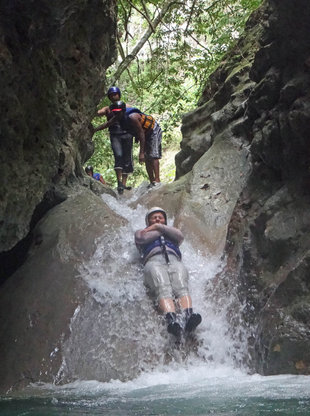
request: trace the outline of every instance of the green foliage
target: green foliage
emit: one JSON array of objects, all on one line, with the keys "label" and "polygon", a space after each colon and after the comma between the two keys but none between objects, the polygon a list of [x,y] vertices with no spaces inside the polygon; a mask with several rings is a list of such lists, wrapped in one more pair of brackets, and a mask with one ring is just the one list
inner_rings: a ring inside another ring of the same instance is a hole
[{"label": "green foliage", "polygon": [[87,164],[93,166],[95,172],[101,173],[107,183],[111,184],[115,184],[115,177],[113,157],[113,153],[111,148],[110,143],[109,135],[107,130],[96,133],[93,137],[93,139],[95,146],[95,151],[91,158],[88,160]]},{"label": "green foliage", "polygon": [[[192,0],[173,4],[151,37],[121,77],[117,84],[122,89],[122,99],[146,113],[152,114],[159,122],[163,131],[163,145],[164,153],[171,149],[177,151],[181,138],[180,127],[183,114],[194,109],[209,76],[216,68],[226,52],[239,38],[249,14],[261,4],[263,0]],[[119,24],[120,56],[129,54],[149,26],[147,19],[152,22],[158,12],[166,4],[168,0],[155,0],[144,2],[140,0],[119,0],[118,5]],[[107,132],[98,132],[95,136],[96,151],[90,161],[103,175],[107,181],[114,183],[113,159]],[[136,158],[135,171],[131,178],[132,184],[137,184],[146,178],[145,169],[138,164]],[[115,73],[119,61],[109,69],[108,76]],[[171,173],[167,172],[162,180],[167,181],[171,180]],[[95,119],[95,126],[103,121]],[[107,98],[102,105],[108,105]],[[135,145],[135,154],[139,149]]]}]

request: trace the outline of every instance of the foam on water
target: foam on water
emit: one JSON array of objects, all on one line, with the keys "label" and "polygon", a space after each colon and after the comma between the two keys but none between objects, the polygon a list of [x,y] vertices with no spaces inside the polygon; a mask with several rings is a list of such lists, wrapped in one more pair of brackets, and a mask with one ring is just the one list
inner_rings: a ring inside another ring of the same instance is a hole
[{"label": "foam on water", "polygon": [[[26,399],[44,400],[44,407],[50,409],[49,415],[66,415],[69,410],[75,415],[81,414],[85,415],[150,416],[178,415],[187,416],[199,415],[228,416],[257,416],[275,414],[283,416],[308,416],[308,411],[310,404],[310,376],[303,376],[285,375],[264,377],[256,374],[248,375],[240,370],[225,366],[201,364],[182,368],[170,366],[165,369],[144,373],[135,379],[125,382],[115,380],[105,383],[94,381],[77,381],[61,386],[47,384],[35,385],[30,386],[23,394]],[[30,412],[26,415],[34,415],[43,414]]]},{"label": "foam on water", "polygon": [[241,371],[225,367],[211,368],[206,365],[197,367],[172,369],[166,372],[154,371],[150,373],[145,373],[136,379],[126,382],[115,380],[105,383],[94,381],[77,381],[61,386],[57,386],[49,384],[34,384],[23,393],[34,392],[38,395],[46,397],[51,396],[60,398],[68,396],[72,398],[91,397],[105,401],[114,397],[135,397],[146,402],[153,399],[187,399],[201,397],[206,397],[210,400],[214,399],[229,400],[236,398],[282,399],[280,400],[296,398],[310,399],[310,376],[281,375],[273,376],[248,375]]}]

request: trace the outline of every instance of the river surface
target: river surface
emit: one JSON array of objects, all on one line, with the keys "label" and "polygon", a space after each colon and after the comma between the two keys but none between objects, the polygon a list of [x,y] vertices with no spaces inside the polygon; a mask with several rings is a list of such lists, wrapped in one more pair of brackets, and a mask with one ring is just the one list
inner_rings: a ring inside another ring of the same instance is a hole
[{"label": "river surface", "polygon": [[166,372],[155,372],[141,376],[135,380],[125,383],[115,381],[108,383],[100,383],[96,381],[80,381],[60,387],[56,387],[51,385],[31,386],[18,397],[6,398],[0,402],[0,414],[7,416],[48,416],[79,415],[146,416],[180,415],[247,416],[269,415],[290,416],[297,415],[308,416],[310,411],[310,376],[296,376],[288,375],[264,377],[257,375],[250,376],[236,370],[225,368],[213,368],[201,366],[174,370],[169,368]]},{"label": "river surface", "polygon": [[[0,398],[0,416],[56,416],[70,415],[151,416],[175,415],[190,416],[194,415],[235,416],[277,415],[282,416],[298,415],[310,416],[310,376],[281,375],[265,377],[255,374],[249,375],[244,362],[247,352],[246,340],[250,330],[242,327],[242,323],[232,331],[227,321],[227,314],[234,310],[236,323],[239,313],[233,293],[225,293],[222,299],[214,299],[212,292],[207,299],[205,288],[214,276],[219,266],[217,261],[202,255],[193,242],[185,241],[181,247],[184,261],[190,272],[190,290],[192,295],[194,309],[202,314],[203,322],[197,329],[195,351],[186,351],[186,358],[182,352],[182,346],[171,344],[173,358],[169,364],[158,361],[157,368],[146,369],[138,376],[132,380],[125,382],[115,380],[105,383],[94,380],[78,380],[73,383],[60,386],[53,384],[32,384],[23,391]],[[130,221],[121,231],[122,235],[109,243],[98,241],[98,247],[93,260],[82,268],[81,274],[90,287],[94,289],[98,300],[105,300],[109,297],[120,304],[127,299],[133,298],[142,302],[146,295],[141,279],[136,277],[142,271],[137,265],[139,261],[133,242],[133,234],[136,229],[144,227],[145,208],[139,205],[133,209],[109,196],[105,196],[104,201],[115,211]],[[122,272],[128,274],[123,288],[113,284],[116,278],[116,271],[111,268],[111,282],[104,281],[101,274],[105,260],[104,254],[113,257],[119,250],[122,254],[118,261],[129,266]],[[155,340],[148,341],[148,345],[159,351],[162,346],[163,339],[158,335]],[[169,219],[168,223],[172,225],[173,219]],[[95,340],[91,333],[90,339]],[[164,338],[170,337],[164,333]],[[145,348],[142,339],[141,346]]]}]

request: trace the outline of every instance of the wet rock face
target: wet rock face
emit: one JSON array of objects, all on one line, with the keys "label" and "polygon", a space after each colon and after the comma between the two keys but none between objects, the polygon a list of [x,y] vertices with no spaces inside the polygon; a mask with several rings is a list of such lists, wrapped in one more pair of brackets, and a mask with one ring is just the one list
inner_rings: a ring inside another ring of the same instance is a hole
[{"label": "wet rock face", "polygon": [[[220,150],[227,170],[232,172],[222,174],[221,194],[225,193],[226,203],[221,209],[221,216],[234,199],[236,203],[228,213],[228,234],[224,251],[227,256],[226,270],[221,275],[232,290],[236,288],[238,297],[245,303],[244,318],[249,328],[249,342],[252,359],[250,366],[263,374],[292,373],[309,373],[310,327],[306,316],[309,309],[309,277],[308,256],[310,220],[309,213],[309,149],[308,130],[310,123],[310,54],[309,47],[310,35],[307,27],[310,17],[310,5],[308,1],[300,0],[293,5],[288,1],[269,1],[250,18],[245,36],[211,77],[202,96],[199,108],[183,118],[181,150],[176,158],[177,178],[192,170],[193,175],[198,170],[193,183],[200,184],[201,175],[211,190],[218,168],[214,171],[214,152],[219,157]],[[227,148],[233,149],[235,144],[235,161],[238,156],[237,148],[248,150],[247,162],[240,163],[240,173],[227,162]],[[213,205],[211,199],[205,206],[204,212],[209,221]],[[200,187],[192,198],[198,199]],[[213,225],[210,230],[217,231]]]},{"label": "wet rock face", "polygon": [[[202,174],[205,178],[216,148],[220,151],[219,143],[227,143],[248,151],[246,168],[240,171],[239,179],[234,168],[229,174],[230,164],[226,165],[227,172],[222,176],[222,192],[230,181],[240,184],[234,207],[231,212],[224,252],[227,257],[226,268],[220,276],[227,282],[226,286],[233,288],[245,306],[243,319],[247,322],[251,357],[250,367],[263,374],[294,373],[310,374],[310,330],[309,321],[306,317],[309,310],[309,245],[310,161],[308,131],[310,124],[310,33],[307,28],[310,17],[310,3],[303,0],[293,2],[276,0],[268,2],[250,18],[245,37],[212,76],[202,96],[199,108],[184,117],[182,149],[176,159],[178,177],[190,171],[194,164],[193,173],[199,165]],[[211,168],[208,174],[215,175]],[[229,190],[231,200],[232,190],[230,185]]]},{"label": "wet rock face", "polygon": [[[116,19],[114,2],[93,0],[87,2],[83,0],[57,1],[26,1],[1,1],[1,18],[0,22],[1,40],[0,72],[1,76],[1,127],[0,156],[2,171],[0,183],[0,216],[1,220],[0,243],[0,252],[7,252],[26,236],[29,231],[34,212],[39,205],[42,213],[63,199],[56,188],[61,184],[70,183],[82,175],[82,165],[94,150],[91,141],[90,123],[99,100],[102,96],[105,69],[110,65],[114,55]],[[51,200],[52,193],[56,196]]]},{"label": "wet rock face", "polygon": [[[96,242],[105,232],[113,234],[126,222],[107,207],[100,198],[87,188],[81,188],[48,212],[35,228],[27,260],[2,286],[0,297],[0,347],[3,359],[0,371],[0,392],[6,392],[10,388],[19,389],[35,381],[58,382],[64,378],[72,380],[79,377],[78,364],[69,374],[64,367],[69,363],[72,350],[64,351],[64,341],[69,340],[73,329],[73,322],[79,309],[83,309],[87,299],[92,298],[91,289],[82,278],[83,270],[82,265],[87,263],[92,257],[96,249]],[[86,354],[83,346],[90,331],[79,345],[74,344],[74,348]],[[85,323],[89,332],[92,325],[89,318]],[[79,354],[80,365],[84,366],[84,357]],[[91,369],[96,365],[96,360],[93,360]],[[90,316],[96,322],[96,315]]]},{"label": "wet rock face", "polygon": [[303,194],[294,183],[276,186],[276,178],[274,184],[266,181],[264,186],[260,183],[250,181],[240,198],[230,221],[227,241],[225,250],[227,254],[227,265],[223,274],[230,284],[238,288],[238,296],[244,304],[243,318],[248,327],[248,339],[251,356],[250,365],[254,370],[264,374],[277,374],[282,373],[309,374],[309,351],[310,333],[309,320],[306,316],[310,303],[309,268],[309,230],[310,226],[309,205],[309,194]]},{"label": "wet rock face", "polygon": [[251,146],[254,168],[249,182],[235,211],[237,217],[246,212],[247,217],[237,235],[248,242],[240,247],[241,273],[242,281],[251,282],[244,294],[248,302],[248,307],[253,307],[255,315],[253,321],[253,362],[257,370],[265,374],[292,373],[310,374],[310,321],[305,319],[305,312],[309,307],[309,232],[310,228],[309,205],[309,170],[310,162],[309,143],[307,130],[310,123],[310,85],[309,46],[310,36],[306,23],[310,18],[310,3],[303,1],[298,2],[293,6],[286,2],[271,2],[272,10],[269,28],[266,32],[263,47],[255,58],[250,74],[257,84],[249,98],[249,112],[256,116],[253,126],[253,139]]}]

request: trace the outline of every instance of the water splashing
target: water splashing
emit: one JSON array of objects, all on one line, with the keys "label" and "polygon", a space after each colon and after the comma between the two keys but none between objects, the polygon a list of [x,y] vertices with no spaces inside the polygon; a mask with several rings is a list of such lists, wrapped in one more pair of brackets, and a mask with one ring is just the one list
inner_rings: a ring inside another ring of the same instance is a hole
[{"label": "water splashing", "polygon": [[[235,367],[236,362],[242,362],[242,358],[236,356],[244,354],[243,349],[237,345],[226,317],[228,305],[235,300],[228,294],[221,300],[222,308],[218,308],[219,300],[215,303],[212,297],[207,298],[206,285],[215,276],[219,266],[218,260],[211,257],[206,257],[186,239],[182,246],[183,261],[189,271],[190,277],[189,287],[193,302],[194,310],[200,313],[203,317],[202,323],[196,331],[196,335],[182,345],[179,351],[175,348],[171,336],[167,334],[160,318],[147,296],[143,283],[143,274],[138,252],[134,244],[134,232],[138,229],[145,227],[145,218],[146,208],[140,205],[133,209],[129,205],[133,199],[127,200],[127,204],[106,194],[103,198],[105,203],[120,216],[126,219],[128,223],[114,234],[107,235],[97,242],[97,250],[91,262],[83,267],[82,275],[92,290],[94,298],[103,304],[118,305],[123,309],[128,308],[128,303],[138,303],[144,306],[141,312],[143,316],[143,324],[148,330],[144,338],[139,340],[146,350],[150,349],[157,352],[153,355],[158,359],[156,366],[151,358],[151,365],[143,365],[143,371],[161,367],[163,371],[168,371],[177,364],[182,366],[207,364],[214,368],[220,365]],[[168,224],[173,225],[174,218],[168,218]],[[151,339],[149,333],[154,334]]]},{"label": "water splashing", "polygon": [[[214,416],[235,415],[243,416],[279,413],[285,416],[307,416],[310,403],[309,376],[286,376],[263,377],[256,375],[250,376],[237,365],[245,353],[245,346],[240,339],[243,328],[231,328],[226,315],[233,309],[236,314],[238,309],[230,307],[237,302],[234,293],[223,293],[215,298],[210,288],[220,266],[218,260],[203,255],[186,237],[182,246],[183,260],[190,273],[190,288],[194,309],[203,316],[203,321],[196,331],[194,340],[177,347],[147,295],[143,283],[143,274],[138,252],[134,244],[133,236],[136,229],[144,227],[145,207],[139,205],[135,210],[108,195],[103,199],[114,212],[128,220],[126,225],[114,232],[105,235],[96,242],[97,249],[92,259],[81,267],[80,272],[89,289],[90,296],[76,308],[70,323],[71,335],[63,347],[64,359],[56,381],[63,383],[68,379],[77,381],[58,386],[47,384],[34,384],[15,400],[3,402],[2,407],[9,416],[19,407],[26,415],[45,414],[62,416],[71,412],[92,416],[105,414],[121,416],[173,415],[180,414],[184,416],[213,414]],[[108,382],[101,382],[97,380],[111,380]],[[169,224],[174,222],[170,217]]]}]

